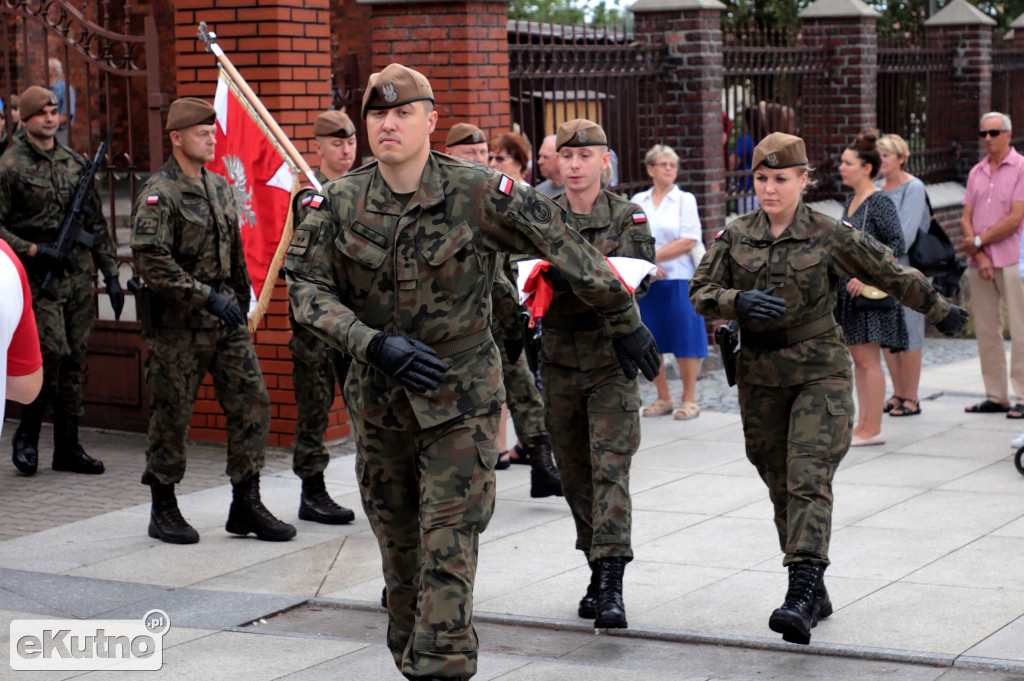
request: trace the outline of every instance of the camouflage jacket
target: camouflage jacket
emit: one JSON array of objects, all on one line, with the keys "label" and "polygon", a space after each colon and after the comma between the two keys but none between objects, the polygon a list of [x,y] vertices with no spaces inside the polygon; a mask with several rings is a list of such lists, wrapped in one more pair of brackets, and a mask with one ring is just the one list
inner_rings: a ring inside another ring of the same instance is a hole
[{"label": "camouflage jacket", "polygon": [[[374,162],[327,184],[323,198],[314,198],[309,216],[297,228],[287,252],[289,294],[295,318],[333,346],[349,352],[356,359],[347,386],[348,407],[367,421],[388,429],[431,428],[480,409],[494,410],[503,398],[500,355],[490,337],[491,297],[498,252],[526,253],[555,262],[586,302],[599,309],[609,334],[622,335],[640,327],[639,313],[629,294],[593,248],[568,225],[562,211],[539,193],[485,167],[431,151],[419,187],[407,205],[401,205],[388,188]],[[422,395],[406,390],[367,364],[367,348],[379,331],[411,336],[433,346],[452,367],[438,389]]]},{"label": "camouflage jacket", "polygon": [[246,315],[249,307],[251,282],[245,265],[239,228],[238,209],[227,180],[203,168],[201,178],[190,178],[183,173],[173,155],[139,190],[133,209],[131,244],[137,267],[146,284],[158,298],[160,310],[153,315],[155,325],[172,328],[214,328],[222,323],[220,319],[203,308],[213,290],[226,296]]},{"label": "camouflage jacket", "polygon": [[[310,211],[309,205],[313,198],[317,193],[315,187],[310,184],[306,184],[297,192],[293,201],[293,226],[298,226],[303,221]],[[320,183],[322,187],[329,182],[328,178],[318,168],[313,174]]]},{"label": "camouflage jacket", "polygon": [[[74,198],[78,182],[87,162],[81,155],[55,141],[54,150],[42,151],[22,133],[13,135],[12,145],[0,158],[0,235],[22,259],[31,275],[34,270],[27,252],[33,243],[52,244],[57,240],[61,223]],[[78,243],[73,252],[82,270],[92,273],[93,258],[105,277],[115,276],[117,272],[115,251],[103,213],[101,199],[94,186],[90,191],[81,216],[82,228],[93,235],[95,241],[90,249]]]},{"label": "camouflage jacket", "polygon": [[[890,293],[903,304],[926,315],[932,322],[939,322],[949,313],[950,305],[917,270],[894,263],[892,251],[867,234],[799,204],[793,223],[777,239],[771,235],[766,215],[762,209],[733,221],[716,239],[690,282],[690,297],[697,312],[709,319],[738,319],[735,306],[737,293],[777,285],[774,294],[786,300],[788,311],[774,320],[741,320],[741,327],[757,333],[791,329],[834,313],[840,279],[856,278]],[[850,373],[850,360],[841,328],[837,325],[830,331],[780,349],[754,348],[742,342],[737,367],[737,379],[753,385],[790,386],[837,373]]]},{"label": "camouflage jacket", "polygon": [[[585,369],[610,365],[618,362],[609,337],[592,310],[571,291],[555,291],[551,304],[543,321],[541,356],[542,361],[562,366]],[[643,209],[614,193],[602,189],[588,215],[572,213],[566,193],[555,197],[553,201],[568,212],[576,230],[603,255],[637,258],[655,262],[655,239],[651,234]],[[637,288],[634,295],[638,298],[645,294],[652,280],[648,276]]]}]

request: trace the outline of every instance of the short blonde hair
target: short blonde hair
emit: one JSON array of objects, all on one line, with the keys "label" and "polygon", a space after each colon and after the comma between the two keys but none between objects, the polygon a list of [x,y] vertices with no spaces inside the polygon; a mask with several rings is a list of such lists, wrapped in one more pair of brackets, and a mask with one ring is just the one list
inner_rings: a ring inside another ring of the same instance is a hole
[{"label": "short blonde hair", "polygon": [[673,149],[665,145],[660,144],[656,144],[645,154],[645,165],[650,166],[655,165],[659,159],[665,157],[669,158],[675,163],[679,164],[679,157]]},{"label": "short blonde hair", "polygon": [[901,169],[905,167],[907,161],[911,153],[907,142],[900,136],[896,134],[886,134],[879,139],[876,145],[878,149],[895,155],[902,158],[900,165]]}]

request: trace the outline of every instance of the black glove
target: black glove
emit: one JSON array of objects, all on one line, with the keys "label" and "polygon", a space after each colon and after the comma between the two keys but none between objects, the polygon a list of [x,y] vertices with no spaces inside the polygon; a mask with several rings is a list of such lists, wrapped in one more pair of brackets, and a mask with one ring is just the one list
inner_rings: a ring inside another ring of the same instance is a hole
[{"label": "black glove", "polygon": [[47,270],[51,271],[56,275],[60,274],[69,269],[67,260],[60,255],[59,251],[55,246],[49,245],[37,244],[37,249],[34,258],[36,263]]},{"label": "black glove", "polygon": [[435,389],[443,379],[450,365],[436,357],[436,352],[429,346],[417,340],[403,336],[396,336],[381,331],[371,341],[367,351],[368,362],[380,371],[393,378],[406,388],[422,393]]},{"label": "black glove", "polygon": [[950,310],[946,317],[936,325],[937,329],[946,336],[957,336],[962,332],[968,322],[969,316],[968,310],[956,305],[952,305]]},{"label": "black glove", "polygon": [[223,295],[215,291],[213,291],[204,306],[205,309],[230,325],[242,325],[246,323],[246,318],[240,310]]},{"label": "black glove", "polygon": [[741,318],[750,319],[768,320],[777,318],[787,311],[785,299],[771,295],[776,287],[772,286],[763,291],[759,290],[743,291],[736,296],[735,305],[738,314]]},{"label": "black glove", "polygon": [[626,378],[631,380],[637,377],[637,367],[646,379],[653,381],[659,373],[661,364],[661,357],[654,339],[651,333],[645,325],[642,325],[628,335],[612,338],[613,346]]},{"label": "black glove", "polygon": [[514,364],[518,360],[522,353],[524,346],[523,335],[521,333],[511,337],[503,337],[503,344],[510,363]]},{"label": "black glove", "polygon": [[553,290],[558,291],[572,291],[571,287],[561,272],[550,263],[545,273],[545,275],[551,285]]},{"label": "black glove", "polygon": [[124,306],[125,296],[117,275],[115,275],[105,279],[106,286],[109,299],[115,314],[115,319],[119,320]]}]

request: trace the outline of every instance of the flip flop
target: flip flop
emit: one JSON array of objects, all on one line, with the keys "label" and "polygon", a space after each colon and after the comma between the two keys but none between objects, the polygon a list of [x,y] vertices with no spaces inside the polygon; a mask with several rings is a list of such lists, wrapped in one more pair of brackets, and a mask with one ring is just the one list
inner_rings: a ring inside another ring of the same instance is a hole
[{"label": "flip flop", "polygon": [[502,470],[506,469],[510,467],[511,463],[509,459],[509,450],[505,450],[499,453],[499,458],[494,467],[494,470]]},{"label": "flip flop", "polygon": [[894,417],[902,417],[906,416],[919,415],[921,412],[919,401],[907,398],[903,400],[901,405],[895,408],[889,412],[889,416]]},{"label": "flip flop", "polygon": [[986,399],[985,401],[964,408],[965,413],[1005,413],[1010,411],[1010,407],[1007,405],[1002,405]]}]

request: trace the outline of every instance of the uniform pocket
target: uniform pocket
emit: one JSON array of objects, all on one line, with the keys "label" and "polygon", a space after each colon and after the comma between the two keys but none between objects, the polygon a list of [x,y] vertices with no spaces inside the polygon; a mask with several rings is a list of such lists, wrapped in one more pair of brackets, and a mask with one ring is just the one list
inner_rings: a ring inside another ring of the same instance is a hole
[{"label": "uniform pocket", "polygon": [[387,250],[351,230],[343,230],[335,240],[335,247],[337,251],[361,266],[368,269],[379,269],[383,264],[387,256]]},{"label": "uniform pocket", "polygon": [[466,223],[462,223],[451,230],[443,236],[423,244],[425,258],[429,264],[435,267],[441,266],[459,251],[469,245],[473,240],[473,231]]},{"label": "uniform pocket", "polygon": [[641,404],[641,397],[633,391],[626,392],[617,387],[613,390],[599,390],[588,399],[587,407],[590,426],[592,444],[607,451],[627,456],[633,455],[638,449],[640,440],[639,411]]},{"label": "uniform pocket", "polygon": [[734,262],[742,268],[750,272],[757,272],[766,266],[768,249],[762,248],[756,248],[751,245],[744,243],[735,244],[730,248],[729,253]]}]

